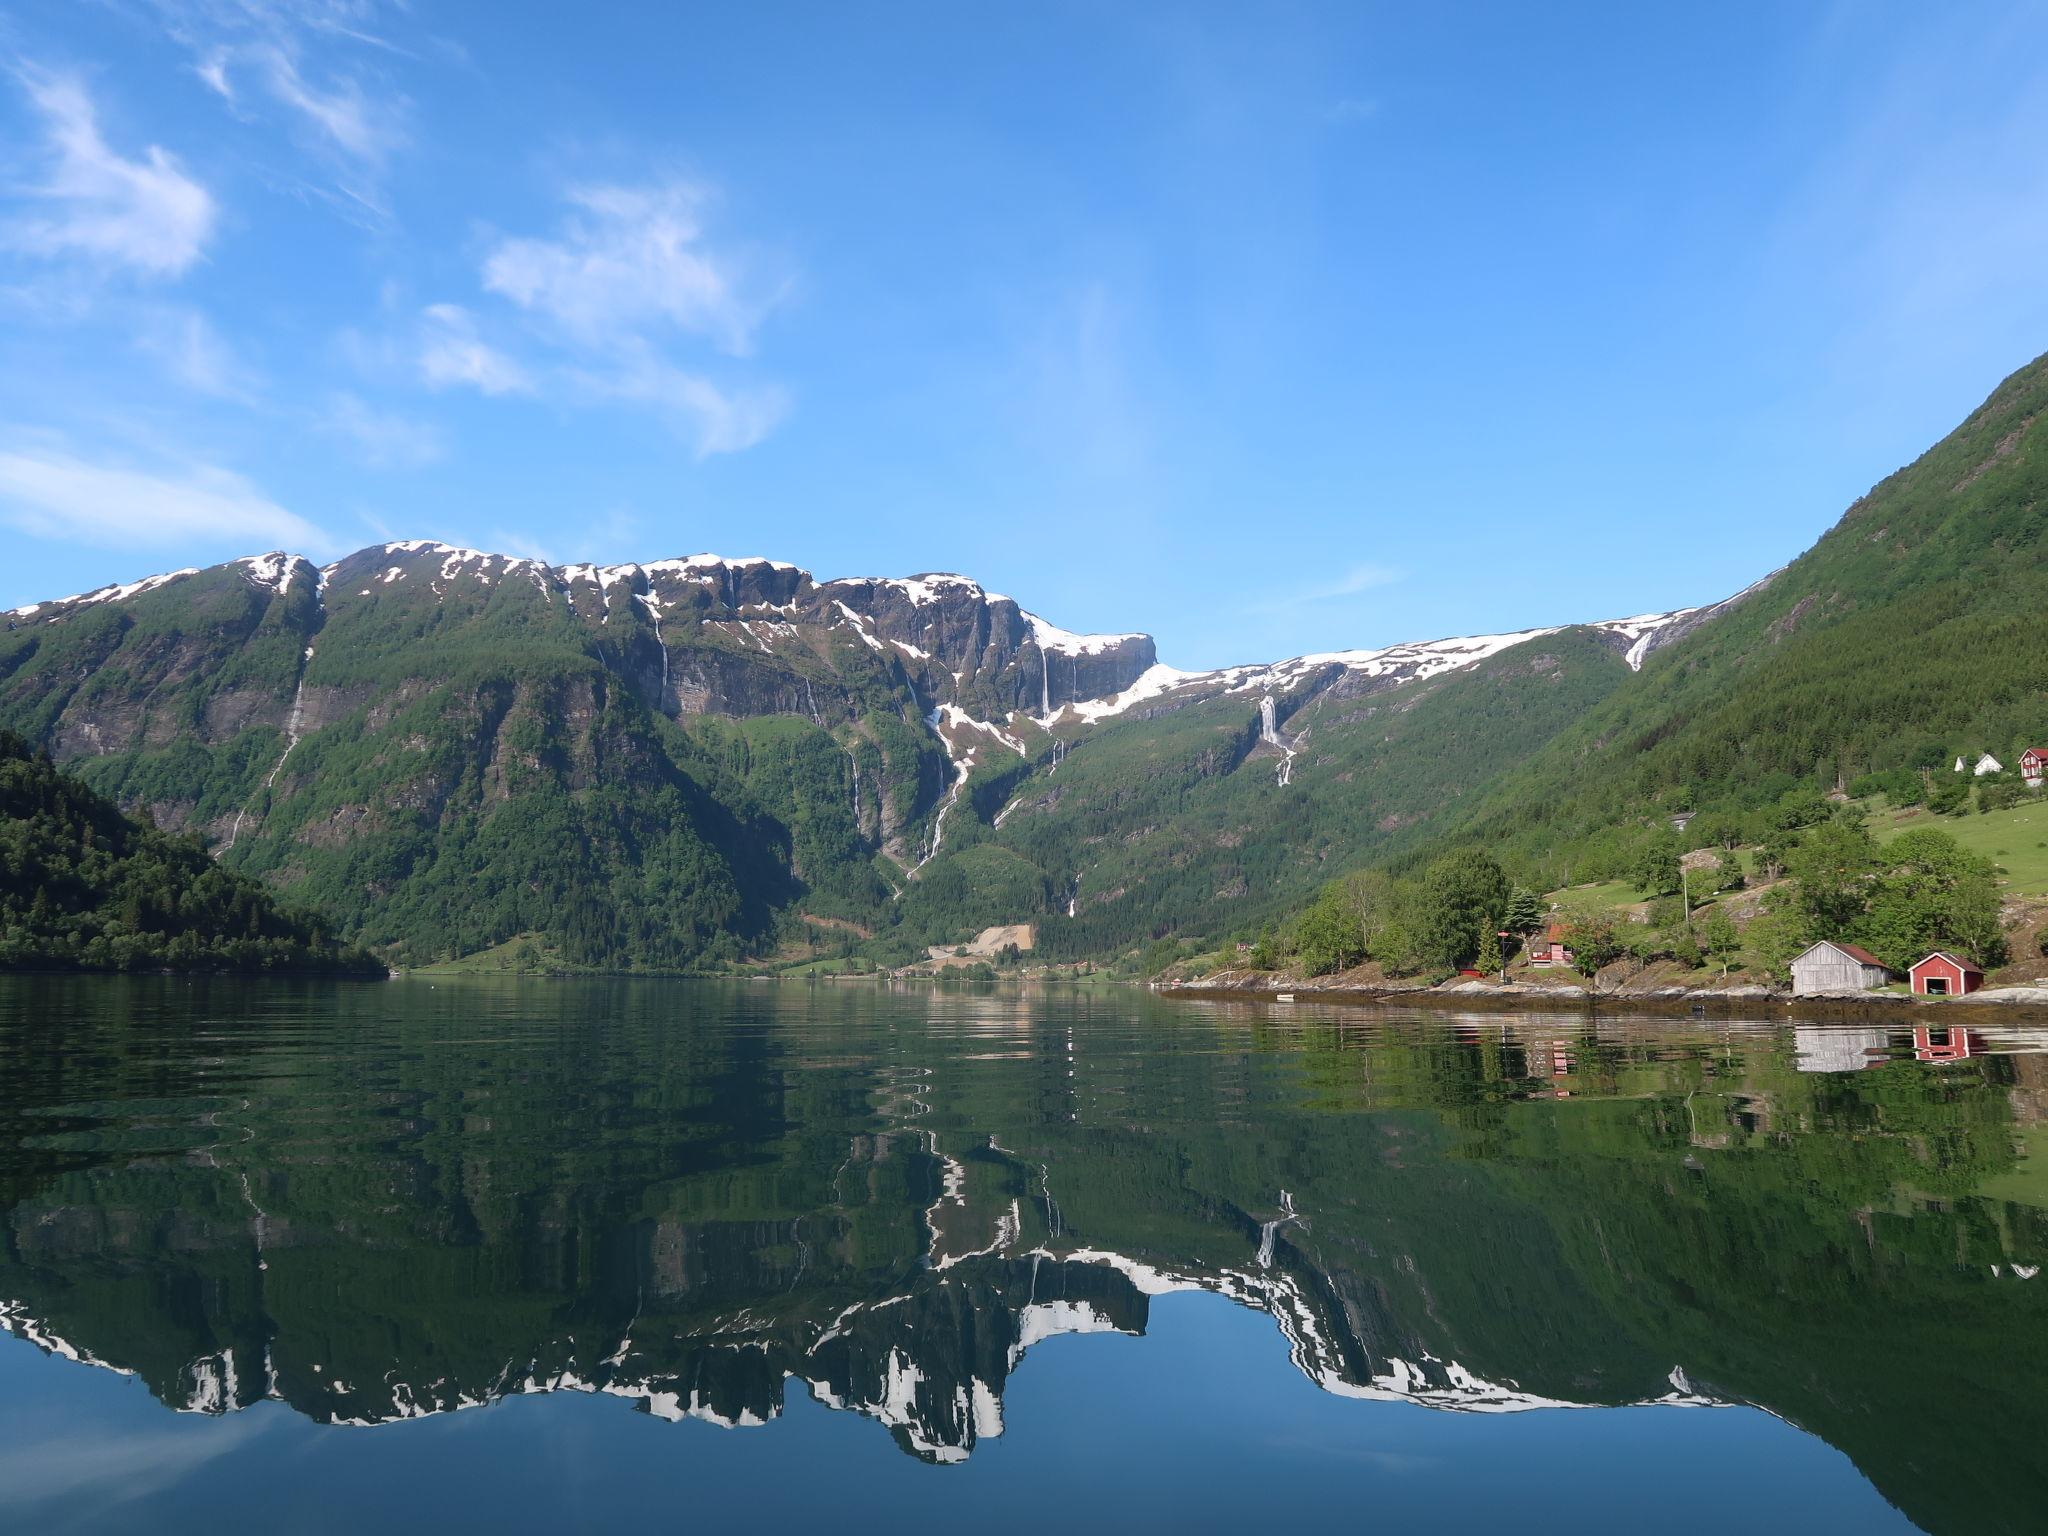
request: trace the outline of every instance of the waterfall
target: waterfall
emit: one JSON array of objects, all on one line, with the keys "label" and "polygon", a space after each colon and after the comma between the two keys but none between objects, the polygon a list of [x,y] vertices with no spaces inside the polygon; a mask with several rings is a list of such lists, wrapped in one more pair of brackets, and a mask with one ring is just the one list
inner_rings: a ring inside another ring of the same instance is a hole
[{"label": "waterfall", "polygon": [[[314,646],[310,644],[303,651],[299,674],[285,727],[286,744],[263,782],[262,789],[267,792],[272,788],[286,760],[301,738],[304,706],[305,673],[314,653]],[[223,856],[234,847],[245,819],[247,808],[246,803],[237,812],[228,838],[221,851]]]},{"label": "waterfall", "polygon": [[1293,1222],[1296,1218],[1291,1194],[1283,1189],[1281,1193],[1282,1216],[1261,1224],[1261,1234],[1257,1257],[1258,1268],[1269,1269],[1274,1261],[1277,1233],[1280,1227]]},{"label": "waterfall", "polygon": [[1050,699],[1049,674],[1049,654],[1041,643],[1040,649],[1042,669],[1041,690],[1041,718],[1050,721],[1052,714]]},{"label": "waterfall", "polygon": [[1284,754],[1278,770],[1277,782],[1280,787],[1290,785],[1292,764],[1296,753],[1280,736],[1277,729],[1275,700],[1269,695],[1261,697],[1259,706],[1260,720],[1260,739],[1280,750]]},{"label": "waterfall", "polygon": [[670,662],[661,628],[660,600],[650,593],[639,594],[640,600],[650,616],[658,649],[661,657],[661,690],[657,702],[657,713],[667,713],[667,703],[669,692]]},{"label": "waterfall", "polygon": [[913,876],[939,852],[942,841],[944,820],[963,790],[974,767],[978,748],[969,748],[958,757],[954,757],[954,746],[939,729],[944,717],[943,708],[935,707],[927,717],[927,723],[938,737],[948,759],[948,787],[938,807],[932,826],[928,848],[910,872]]},{"label": "waterfall", "polygon": [[854,826],[857,838],[862,835],[860,807],[860,773],[857,753],[852,748],[845,749],[851,768],[852,811]]}]

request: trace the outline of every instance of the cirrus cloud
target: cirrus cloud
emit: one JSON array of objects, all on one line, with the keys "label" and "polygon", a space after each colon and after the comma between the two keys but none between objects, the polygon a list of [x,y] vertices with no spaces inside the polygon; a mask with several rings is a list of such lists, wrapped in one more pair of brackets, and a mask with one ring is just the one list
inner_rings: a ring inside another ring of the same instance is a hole
[{"label": "cirrus cloud", "polygon": [[26,447],[0,453],[0,519],[37,536],[119,547],[180,545],[196,540],[235,539],[253,548],[294,547],[323,550],[332,543],[321,529],[269,499],[241,475],[203,463],[186,464],[160,473],[97,464],[48,448]]},{"label": "cirrus cloud", "polygon": [[511,357],[480,339],[473,316],[461,306],[435,303],[423,311],[425,333],[418,361],[423,380],[435,389],[464,384],[491,396],[532,393],[535,385],[525,369]]},{"label": "cirrus cloud", "polygon": [[147,146],[139,157],[128,158],[111,147],[101,133],[95,104],[80,79],[24,66],[16,73],[46,128],[47,165],[43,177],[19,191],[24,214],[7,225],[4,238],[15,249],[46,258],[82,257],[154,278],[177,278],[201,258],[214,230],[218,210],[209,190],[186,172],[178,158],[158,145]]},{"label": "cirrus cloud", "polygon": [[638,187],[613,184],[573,187],[565,195],[573,210],[554,239],[518,237],[501,240],[485,258],[483,286],[556,325],[581,344],[602,344],[613,337],[664,327],[706,338],[730,356],[750,354],[755,329],[782,295],[748,296],[738,264],[705,244],[702,215],[711,195],[695,184],[674,180]]}]

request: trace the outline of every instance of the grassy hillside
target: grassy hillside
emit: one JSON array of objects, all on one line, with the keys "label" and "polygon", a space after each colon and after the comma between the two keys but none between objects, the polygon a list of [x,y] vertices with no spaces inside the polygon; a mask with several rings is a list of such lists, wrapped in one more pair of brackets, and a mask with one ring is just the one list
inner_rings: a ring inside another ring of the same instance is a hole
[{"label": "grassy hillside", "polygon": [[2048,803],[2034,798],[2008,809],[1978,814],[1970,813],[1934,818],[1922,810],[1879,810],[1870,817],[1871,830],[1880,843],[1888,844],[1905,831],[1935,825],[1971,853],[1990,860],[1998,871],[2000,888],[2013,896],[2048,897]]}]

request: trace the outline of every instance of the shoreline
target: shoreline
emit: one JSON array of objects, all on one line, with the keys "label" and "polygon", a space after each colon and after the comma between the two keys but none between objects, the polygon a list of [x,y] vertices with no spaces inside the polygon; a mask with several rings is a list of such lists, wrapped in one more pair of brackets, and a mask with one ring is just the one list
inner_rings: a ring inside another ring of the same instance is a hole
[{"label": "shoreline", "polygon": [[2048,1017],[2048,987],[2016,986],[1984,989],[1961,997],[1934,997],[1878,991],[1805,995],[1759,985],[1718,988],[1657,987],[1640,990],[1502,984],[1471,979],[1438,987],[1330,986],[1274,981],[1155,983],[1157,994],[1219,1001],[1312,1002],[1362,1007],[1410,1006],[1446,1009],[1545,1010],[1588,1013],[1614,1009],[1692,1017],[1775,1011],[1867,1016],[1873,1008],[1904,1015],[1935,1011],[1984,1009],[2008,1018],[2014,1009],[2033,1009]]}]

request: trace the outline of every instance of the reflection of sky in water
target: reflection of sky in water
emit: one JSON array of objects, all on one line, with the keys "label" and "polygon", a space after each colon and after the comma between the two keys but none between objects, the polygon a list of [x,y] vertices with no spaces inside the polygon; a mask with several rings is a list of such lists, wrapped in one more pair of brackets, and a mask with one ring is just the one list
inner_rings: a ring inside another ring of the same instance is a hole
[{"label": "reflection of sky in water", "polygon": [[1827,1444],[1755,1410],[1618,1409],[1484,1418],[1331,1398],[1290,1369],[1271,1323],[1213,1297],[1173,1297],[1156,1308],[1147,1338],[1063,1338],[1038,1347],[1005,1394],[1011,1432],[957,1467],[931,1468],[888,1449],[875,1425],[825,1409],[792,1390],[785,1417],[758,1430],[660,1422],[602,1397],[563,1392],[406,1424],[339,1430],[313,1425],[274,1403],[220,1419],[167,1415],[131,1380],[64,1366],[15,1341],[0,1341],[0,1505],[28,1528],[218,1532],[224,1526],[302,1531],[620,1528],[878,1530],[935,1524],[987,1530],[1265,1529],[1305,1520],[1363,1529],[1712,1532],[1787,1528],[1814,1536],[1913,1529]]},{"label": "reflection of sky in water", "polygon": [[1264,1528],[1285,1517],[1419,1529],[1908,1529],[1885,1495],[1937,1533],[2028,1528],[2044,1478],[2048,1209],[2048,1036],[1976,1014],[1935,1038],[1887,1019],[1711,1020],[1399,1012],[1156,999],[1129,990],[1005,992],[596,983],[309,988],[43,981],[0,983],[0,1331],[0,1469],[0,1526],[218,1530],[225,1515],[280,1529],[812,1525],[859,1529],[941,1518],[991,1528]]}]

